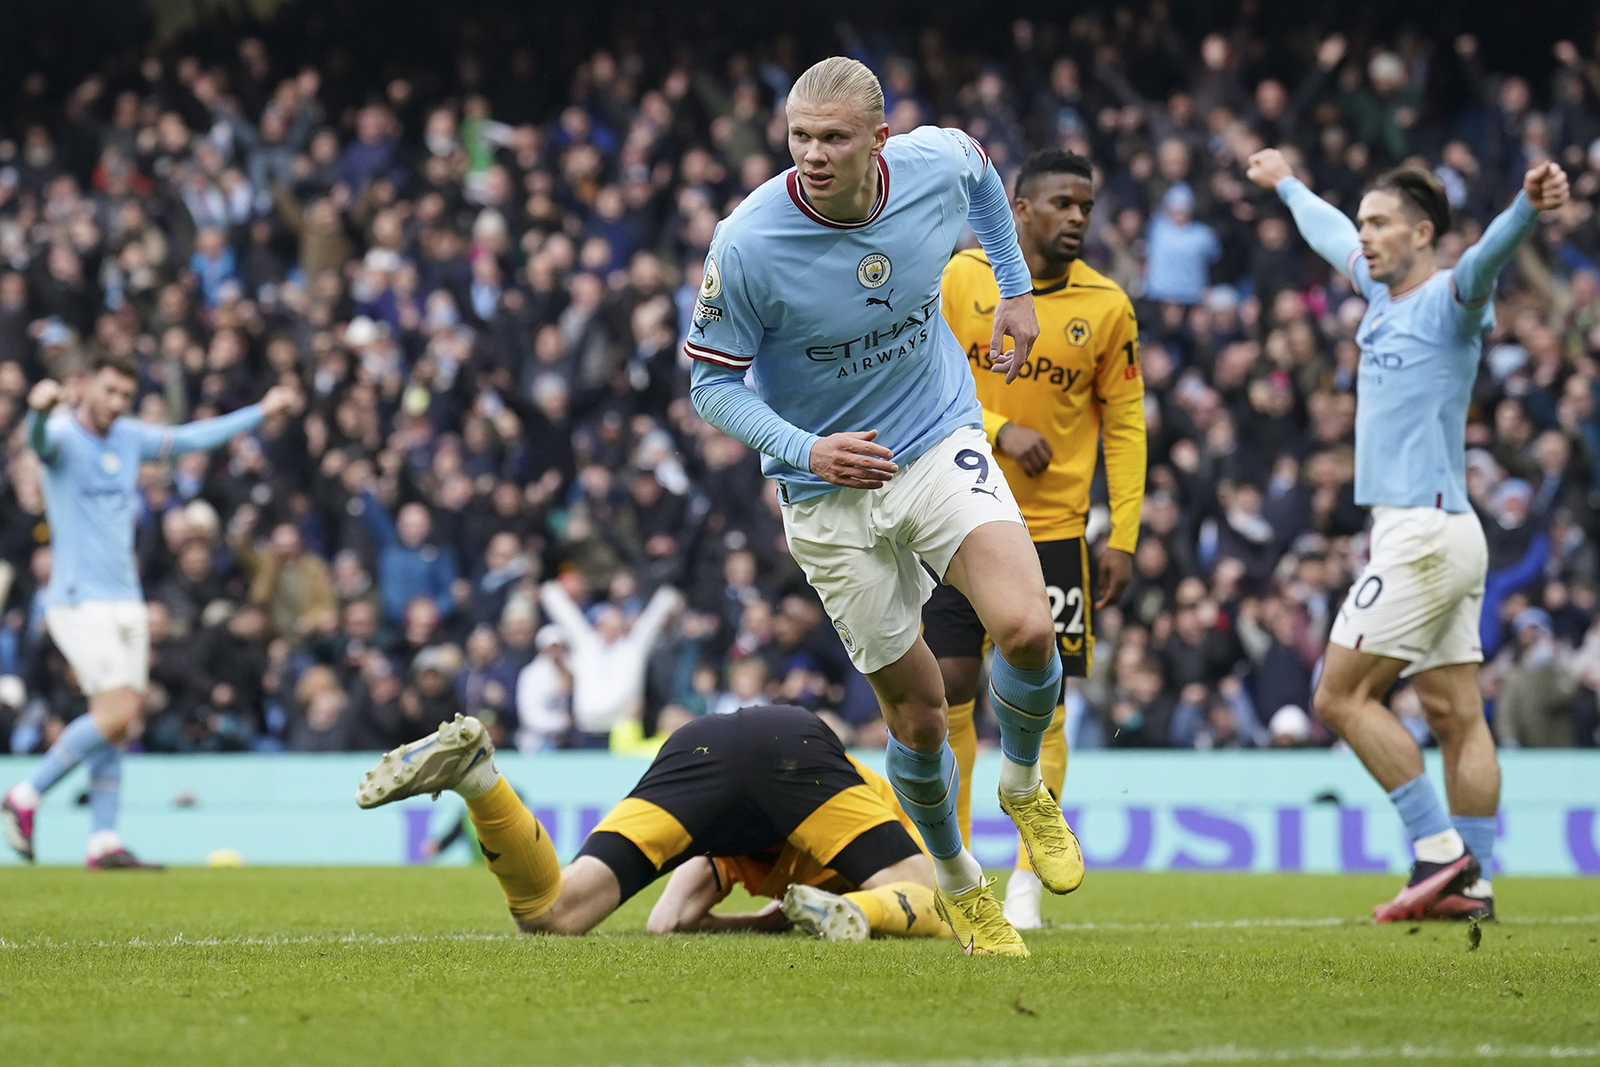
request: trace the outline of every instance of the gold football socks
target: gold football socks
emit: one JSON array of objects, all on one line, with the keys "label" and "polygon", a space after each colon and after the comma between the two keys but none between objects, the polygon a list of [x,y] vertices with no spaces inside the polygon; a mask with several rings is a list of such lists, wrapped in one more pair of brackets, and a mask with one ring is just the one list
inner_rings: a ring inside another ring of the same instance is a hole
[{"label": "gold football socks", "polygon": [[947,739],[956,759],[960,777],[957,801],[957,816],[964,847],[971,848],[971,779],[976,758],[977,740],[974,719],[975,701],[969,700],[963,703],[949,706]]},{"label": "gold football socks", "polygon": [[951,929],[936,912],[934,890],[914,882],[896,882],[872,889],[842,894],[857,905],[867,916],[869,927],[874,935],[902,937],[951,937]]},{"label": "gold football socks", "polygon": [[560,894],[562,883],[560,866],[549,835],[504,778],[500,777],[488,792],[465,802],[477,833],[480,848],[491,870],[499,880],[511,913],[521,922],[533,921],[551,910]]}]

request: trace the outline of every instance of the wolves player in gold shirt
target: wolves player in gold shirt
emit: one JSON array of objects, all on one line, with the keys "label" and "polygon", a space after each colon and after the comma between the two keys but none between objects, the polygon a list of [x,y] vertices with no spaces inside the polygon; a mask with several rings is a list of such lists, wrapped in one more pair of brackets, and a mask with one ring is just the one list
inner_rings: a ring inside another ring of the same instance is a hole
[{"label": "wolves player in gold shirt", "polygon": [[[356,799],[363,809],[448,789],[462,795],[489,868],[499,881],[517,928],[527,933],[582,934],[593,928],[644,887],[671,871],[670,881],[650,914],[648,929],[659,934],[682,930],[786,930],[792,925],[827,940],[858,941],[872,936],[949,937],[952,932],[935,906],[933,868],[912,824],[886,780],[850,758],[829,727],[805,708],[777,705],[701,717],[673,733],[636,786],[595,828],[572,863],[561,868],[548,833],[495,768],[494,749],[479,719],[459,715],[436,732],[388,752],[360,783]],[[756,913],[716,914],[711,911],[741,882],[752,895],[782,898]]]},{"label": "wolves player in gold shirt", "polygon": [[[1016,381],[1009,386],[993,371],[987,349],[1000,292],[987,258],[978,250],[960,252],[948,263],[943,276],[943,314],[968,354],[988,436],[1029,527],[1045,575],[1065,676],[1086,677],[1093,652],[1092,612],[1120,598],[1130,579],[1145,483],[1146,439],[1136,320],[1129,298],[1117,285],[1079,259],[1094,200],[1091,163],[1086,158],[1056,149],[1034,152],[1017,174],[1012,203],[1020,243],[1031,272],[1040,336]],[[977,747],[972,712],[986,634],[973,609],[955,588],[942,584],[924,607],[925,639],[939,660],[949,706],[949,738],[960,767],[959,818],[964,839],[971,839],[970,777]],[[1098,563],[1098,599],[1091,602],[1090,569],[1084,533],[1102,431],[1112,523],[1110,540]],[[1039,926],[1040,883],[1022,850],[1005,895],[1005,916],[1020,930]],[[1045,784],[1059,800],[1064,783],[1067,755],[1061,706],[1042,746],[1041,769]]]}]

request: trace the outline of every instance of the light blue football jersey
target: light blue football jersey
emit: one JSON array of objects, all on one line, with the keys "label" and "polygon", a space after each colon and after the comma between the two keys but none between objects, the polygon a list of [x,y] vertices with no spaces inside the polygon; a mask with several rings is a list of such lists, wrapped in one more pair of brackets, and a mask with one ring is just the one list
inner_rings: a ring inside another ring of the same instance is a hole
[{"label": "light blue football jersey", "polygon": [[1482,352],[1482,334],[1496,323],[1491,293],[1496,276],[1536,224],[1538,213],[1521,194],[1461,257],[1454,269],[1439,270],[1418,287],[1395,299],[1385,285],[1372,280],[1353,223],[1295,179],[1288,179],[1277,188],[1309,243],[1351,280],[1368,304],[1356,336],[1360,348],[1355,435],[1355,501],[1364,506],[1435,507],[1456,513],[1472,510],[1465,482],[1465,431],[1470,398]]},{"label": "light blue football jersey", "polygon": [[1495,316],[1492,300],[1471,308],[1456,298],[1450,270],[1440,270],[1422,285],[1395,300],[1386,286],[1371,280],[1364,257],[1357,252],[1350,266],[1352,279],[1369,303],[1356,335],[1361,355],[1357,382],[1355,496],[1357,504],[1442,508],[1453,513],[1471,510],[1465,483],[1465,433],[1470,397],[1482,351],[1482,332],[1494,326]]},{"label": "light blue football jersey", "polygon": [[729,427],[706,409],[698,387],[749,370],[756,393],[782,420],[806,433],[780,447],[777,441],[729,431],[766,452],[762,470],[782,483],[791,502],[835,489],[806,469],[812,435],[876,429],[898,464],[907,463],[962,426],[982,427],[982,415],[964,353],[940,313],[941,273],[971,218],[1008,296],[1031,291],[1031,280],[1017,241],[1002,184],[978,144],[959,130],[924,127],[888,140],[879,158],[880,196],[867,219],[846,225],[823,217],[807,202],[794,169],[759,186],[715,231],[685,350],[693,358],[697,405],[712,423]]},{"label": "light blue football jersey", "polygon": [[104,437],[88,429],[73,411],[60,408],[38,428],[38,413],[29,413],[29,436],[41,459],[43,492],[51,535],[52,569],[44,600],[49,607],[79,604],[88,601],[140,601],[143,597],[134,554],[139,465],[186,452],[213,448],[261,424],[260,408],[254,405],[225,416],[174,427],[147,424],[131,418],[118,418]]}]

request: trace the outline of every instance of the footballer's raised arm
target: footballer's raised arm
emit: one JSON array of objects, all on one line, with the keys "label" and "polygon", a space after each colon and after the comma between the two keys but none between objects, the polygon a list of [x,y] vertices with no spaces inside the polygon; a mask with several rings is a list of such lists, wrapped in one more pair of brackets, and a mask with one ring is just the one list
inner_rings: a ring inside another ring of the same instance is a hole
[{"label": "footballer's raised arm", "polygon": [[[1559,175],[1560,169],[1553,164],[1546,164],[1529,171],[1523,190],[1518,193],[1509,206],[1492,220],[1480,239],[1462,253],[1454,269],[1453,280],[1458,300],[1470,307],[1485,302],[1492,293],[1496,279],[1521,244],[1536,229],[1540,209],[1530,200],[1528,188],[1538,189],[1545,172],[1552,168]],[[1563,173],[1561,203],[1565,202],[1565,177]]]},{"label": "footballer's raised arm", "polygon": [[1342,274],[1355,280],[1353,261],[1361,246],[1356,226],[1343,213],[1319,197],[1293,175],[1292,169],[1282,152],[1276,149],[1265,149],[1251,155],[1248,161],[1247,178],[1263,188],[1273,190],[1290,210],[1300,234],[1317,253]]}]

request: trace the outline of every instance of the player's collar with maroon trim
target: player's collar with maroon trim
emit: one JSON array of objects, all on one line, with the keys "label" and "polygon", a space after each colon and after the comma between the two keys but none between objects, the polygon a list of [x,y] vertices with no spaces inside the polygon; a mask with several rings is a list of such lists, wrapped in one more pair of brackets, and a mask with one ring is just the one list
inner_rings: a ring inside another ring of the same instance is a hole
[{"label": "player's collar with maroon trim", "polygon": [[879,195],[871,211],[864,219],[848,222],[837,221],[826,217],[816,210],[806,197],[800,185],[798,169],[791,170],[787,177],[786,185],[790,198],[801,213],[813,221],[832,229],[851,230],[868,226],[880,216],[886,205],[889,194],[890,174],[888,166],[881,153],[876,158],[880,179]]}]

